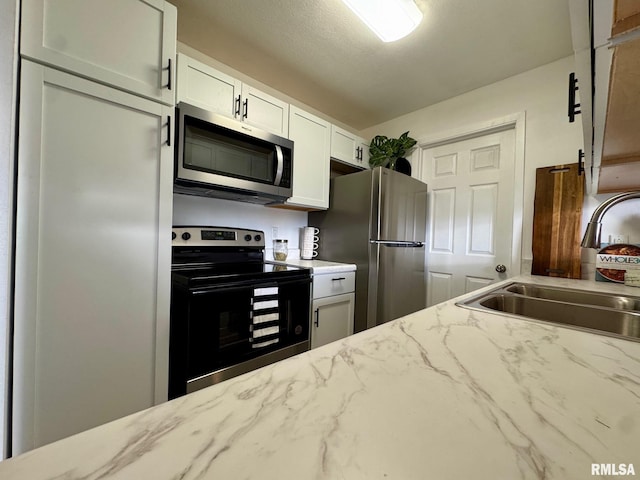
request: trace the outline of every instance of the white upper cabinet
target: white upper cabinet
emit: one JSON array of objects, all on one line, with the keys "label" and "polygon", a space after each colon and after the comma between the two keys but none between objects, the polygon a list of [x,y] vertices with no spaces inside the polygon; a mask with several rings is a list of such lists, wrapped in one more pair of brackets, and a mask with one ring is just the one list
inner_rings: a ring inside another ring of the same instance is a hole
[{"label": "white upper cabinet", "polygon": [[329,166],[330,144],[330,131],[331,127],[329,123],[292,105],[290,106],[289,137],[294,143],[293,196],[287,201],[287,205],[317,209],[326,209],[329,205]]},{"label": "white upper cabinet", "polygon": [[241,113],[241,104],[240,99],[242,83],[238,80],[203,63],[182,54],[178,54],[177,102],[184,102],[197,107],[233,118]]},{"label": "white upper cabinet", "polygon": [[363,168],[368,169],[370,169],[369,160],[370,157],[369,152],[369,143],[363,140],[365,139],[360,139],[361,142],[359,146],[360,146],[360,150],[359,154],[360,158],[360,164]]},{"label": "white upper cabinet", "polygon": [[338,160],[363,169],[369,169],[368,157],[369,159],[368,145],[365,140],[359,137],[354,134],[332,124],[331,129],[331,157]]},{"label": "white upper cabinet", "polygon": [[283,137],[287,138],[289,131],[289,104],[263,92],[253,87],[243,84],[242,91],[242,99],[241,117],[244,122]]},{"label": "white upper cabinet", "polygon": [[178,80],[177,101],[182,102],[236,119],[261,129],[283,137],[288,137],[289,129],[289,104],[246,84],[208,65],[182,54],[178,55]]},{"label": "white upper cabinet", "polygon": [[175,64],[177,11],[174,6],[162,0],[22,0],[21,56],[169,105],[173,105],[175,97]]}]

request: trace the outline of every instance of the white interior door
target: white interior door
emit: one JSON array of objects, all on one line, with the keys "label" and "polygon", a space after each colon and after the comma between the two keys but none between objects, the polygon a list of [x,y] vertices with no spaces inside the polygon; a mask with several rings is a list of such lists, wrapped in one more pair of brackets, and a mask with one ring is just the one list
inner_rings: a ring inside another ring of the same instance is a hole
[{"label": "white interior door", "polygon": [[[427,305],[433,305],[508,277],[512,266],[515,165],[515,129],[511,129],[434,147],[421,149],[422,169],[422,179],[429,187],[428,241],[427,260]],[[505,267],[505,273],[499,273],[501,266]]]}]

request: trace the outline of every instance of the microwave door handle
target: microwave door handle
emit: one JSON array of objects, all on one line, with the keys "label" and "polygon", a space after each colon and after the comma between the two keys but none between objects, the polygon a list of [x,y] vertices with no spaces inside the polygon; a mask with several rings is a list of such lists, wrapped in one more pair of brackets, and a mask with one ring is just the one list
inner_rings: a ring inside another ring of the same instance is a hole
[{"label": "microwave door handle", "polygon": [[277,160],[277,168],[274,183],[278,187],[281,181],[283,172],[284,164],[284,158],[282,150],[279,145],[275,145],[275,148]]}]

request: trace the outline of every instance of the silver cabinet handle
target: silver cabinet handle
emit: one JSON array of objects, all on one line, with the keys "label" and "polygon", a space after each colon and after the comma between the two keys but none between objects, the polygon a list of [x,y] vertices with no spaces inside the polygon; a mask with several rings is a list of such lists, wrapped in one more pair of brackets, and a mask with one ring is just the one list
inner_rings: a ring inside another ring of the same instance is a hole
[{"label": "silver cabinet handle", "polygon": [[314,325],[317,327],[319,327],[319,309],[318,307],[315,311],[316,318],[314,322]]}]

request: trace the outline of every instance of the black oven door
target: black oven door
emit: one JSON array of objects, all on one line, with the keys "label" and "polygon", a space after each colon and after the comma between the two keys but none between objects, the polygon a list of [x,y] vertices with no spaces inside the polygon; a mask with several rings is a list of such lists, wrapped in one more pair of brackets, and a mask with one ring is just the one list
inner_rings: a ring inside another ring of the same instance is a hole
[{"label": "black oven door", "polygon": [[311,279],[306,275],[304,278],[271,280],[259,283],[252,282],[185,289],[173,289],[172,297],[169,398],[174,398],[302,352],[309,349],[309,338]]}]

